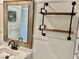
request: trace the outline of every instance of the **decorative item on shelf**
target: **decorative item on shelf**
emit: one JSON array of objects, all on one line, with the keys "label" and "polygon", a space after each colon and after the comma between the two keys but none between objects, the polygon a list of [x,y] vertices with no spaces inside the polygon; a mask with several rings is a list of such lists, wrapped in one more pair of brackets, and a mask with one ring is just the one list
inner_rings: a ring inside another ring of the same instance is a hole
[{"label": "decorative item on shelf", "polygon": [[[42,32],[42,35],[45,36],[47,34],[43,32],[45,31],[43,30],[47,31],[52,31],[57,32],[68,33],[69,35],[67,38],[67,40],[71,40],[71,34],[73,34],[73,31],[71,31],[72,27],[72,20],[74,15],[76,15],[76,13],[74,11],[74,7],[76,4],[76,2],[74,0],[72,3],[72,12],[49,12],[44,8],[49,5],[47,4],[49,3],[44,3],[44,7],[42,8],[41,9],[40,15],[41,13],[43,16],[42,21],[42,25],[39,26],[39,30],[43,31]],[[69,30],[56,29],[47,29],[45,24],[44,23],[44,16],[46,15],[71,15],[70,25],[69,26]]]}]

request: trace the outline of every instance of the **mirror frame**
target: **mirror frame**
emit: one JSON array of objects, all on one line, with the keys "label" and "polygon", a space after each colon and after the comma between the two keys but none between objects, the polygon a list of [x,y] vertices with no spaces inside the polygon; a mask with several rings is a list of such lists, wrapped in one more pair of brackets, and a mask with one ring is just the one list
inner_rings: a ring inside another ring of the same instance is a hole
[{"label": "mirror frame", "polygon": [[29,14],[28,19],[28,30],[29,28],[28,33],[28,37],[27,42],[24,42],[16,40],[14,41],[20,46],[26,47],[31,49],[32,48],[33,40],[33,25],[34,19],[33,21],[33,16],[34,2],[32,1],[4,1],[3,4],[3,25],[4,33],[4,37],[3,37],[5,42],[9,42],[14,39],[10,38],[8,38],[8,5],[21,5],[21,6],[26,4],[27,6],[28,4],[29,8],[28,16]]}]

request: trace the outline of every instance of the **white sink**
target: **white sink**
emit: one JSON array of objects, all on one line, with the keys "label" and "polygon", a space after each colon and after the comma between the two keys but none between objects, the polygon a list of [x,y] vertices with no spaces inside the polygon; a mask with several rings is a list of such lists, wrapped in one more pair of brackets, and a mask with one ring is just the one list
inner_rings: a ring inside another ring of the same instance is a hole
[{"label": "white sink", "polygon": [[19,47],[18,50],[12,50],[10,46],[6,46],[9,44],[4,43],[6,44],[1,44],[0,47],[0,59],[5,59],[6,56],[9,56],[9,59],[23,59],[27,58],[27,56],[31,54],[31,49]]}]

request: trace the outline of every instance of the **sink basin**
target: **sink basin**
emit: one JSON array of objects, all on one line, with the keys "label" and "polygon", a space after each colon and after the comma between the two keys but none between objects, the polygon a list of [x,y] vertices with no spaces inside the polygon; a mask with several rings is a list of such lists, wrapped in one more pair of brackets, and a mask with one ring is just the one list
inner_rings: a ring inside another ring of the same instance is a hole
[{"label": "sink basin", "polygon": [[5,47],[1,48],[0,49],[0,54],[5,52],[6,53],[10,54],[11,53],[11,49],[9,49]]},{"label": "sink basin", "polygon": [[12,50],[9,45],[8,47],[6,43],[5,45],[0,45],[0,59],[5,59],[6,56],[9,56],[9,59],[26,59],[28,55],[32,54],[31,53],[31,49],[26,48],[22,48],[22,46],[20,49],[20,46],[18,50]]},{"label": "sink basin", "polygon": [[0,46],[0,59],[5,59],[6,56],[10,56],[12,50],[5,46]]}]

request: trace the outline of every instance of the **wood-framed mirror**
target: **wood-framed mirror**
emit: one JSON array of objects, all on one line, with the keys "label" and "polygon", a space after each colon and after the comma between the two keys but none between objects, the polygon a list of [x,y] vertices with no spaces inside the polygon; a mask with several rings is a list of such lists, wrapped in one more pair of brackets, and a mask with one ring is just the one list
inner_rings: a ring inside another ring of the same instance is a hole
[{"label": "wood-framed mirror", "polygon": [[3,26],[4,30],[4,41],[7,42],[11,42],[9,41],[14,40],[16,43],[17,44],[20,46],[31,48],[32,48],[32,44],[33,38],[32,39],[33,35],[33,1],[4,1],[3,6],[3,21],[4,19],[3,24],[4,28]]}]

